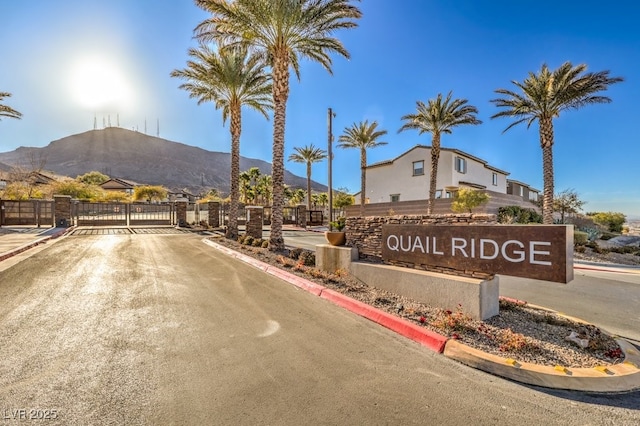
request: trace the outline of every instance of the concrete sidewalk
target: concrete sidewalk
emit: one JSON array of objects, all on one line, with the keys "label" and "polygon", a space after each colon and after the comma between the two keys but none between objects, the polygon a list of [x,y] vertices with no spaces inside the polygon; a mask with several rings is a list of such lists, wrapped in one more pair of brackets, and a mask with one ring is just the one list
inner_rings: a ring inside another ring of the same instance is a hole
[{"label": "concrete sidewalk", "polygon": [[38,245],[50,239],[56,238],[71,230],[73,228],[59,228],[55,227],[49,228],[21,227],[2,227],[0,230],[0,261],[7,259]]}]

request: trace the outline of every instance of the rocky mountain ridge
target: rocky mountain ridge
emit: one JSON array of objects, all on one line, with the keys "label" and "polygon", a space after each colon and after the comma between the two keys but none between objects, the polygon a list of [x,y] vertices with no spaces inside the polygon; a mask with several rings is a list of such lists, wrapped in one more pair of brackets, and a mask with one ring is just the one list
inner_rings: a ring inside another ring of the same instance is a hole
[{"label": "rocky mountain ridge", "polygon": [[[194,193],[205,192],[213,188],[225,193],[229,192],[230,166],[230,153],[215,152],[117,127],[109,127],[101,130],[93,130],[59,139],[42,148],[22,147],[10,152],[0,153],[0,164],[28,166],[35,161],[44,164],[44,170],[49,170],[57,174],[73,177],[92,171],[99,171],[113,177],[153,185],[162,185],[173,190],[186,189]],[[262,160],[241,157],[240,164],[241,172],[255,166],[264,174],[271,174],[271,163]],[[285,170],[285,184],[295,188],[306,188],[306,177],[299,177]],[[312,181],[312,189],[318,191],[327,191],[326,186]]]}]

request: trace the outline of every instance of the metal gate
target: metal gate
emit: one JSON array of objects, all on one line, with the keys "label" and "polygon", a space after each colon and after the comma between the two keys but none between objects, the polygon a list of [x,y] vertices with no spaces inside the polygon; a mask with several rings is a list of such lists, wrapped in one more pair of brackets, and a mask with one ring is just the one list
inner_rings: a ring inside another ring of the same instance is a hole
[{"label": "metal gate", "polygon": [[21,225],[53,226],[54,217],[53,219],[54,202],[50,200],[0,200],[0,225],[16,226]]},{"label": "metal gate", "polygon": [[173,225],[175,222],[175,210],[172,204],[149,204],[107,203],[85,202],[78,202],[73,204],[72,219],[77,226],[137,226],[160,225]]}]

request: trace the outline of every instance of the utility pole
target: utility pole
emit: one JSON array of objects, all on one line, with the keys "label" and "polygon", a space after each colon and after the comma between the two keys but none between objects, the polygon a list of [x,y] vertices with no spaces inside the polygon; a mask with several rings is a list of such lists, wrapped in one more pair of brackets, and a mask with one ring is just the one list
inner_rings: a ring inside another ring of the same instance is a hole
[{"label": "utility pole", "polygon": [[[328,157],[328,191],[329,213],[329,222],[334,221],[333,220],[333,205],[332,182],[332,158],[333,160],[332,147],[333,138],[332,131],[332,120],[336,115],[332,110],[332,108],[328,108],[328,151],[327,149]],[[329,231],[332,231],[332,227],[330,223],[329,224]]]}]

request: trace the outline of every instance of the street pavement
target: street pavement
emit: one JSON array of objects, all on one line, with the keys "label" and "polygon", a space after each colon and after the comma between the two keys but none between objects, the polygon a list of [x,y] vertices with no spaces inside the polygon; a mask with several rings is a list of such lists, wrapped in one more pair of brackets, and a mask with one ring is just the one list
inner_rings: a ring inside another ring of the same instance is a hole
[{"label": "street pavement", "polygon": [[56,414],[47,424],[239,424],[350,424],[551,425],[632,425],[640,423],[639,393],[610,396],[554,391],[520,385],[458,364],[388,330],[236,260],[202,243],[202,236],[186,234],[148,235],[84,235],[55,239],[49,246],[0,273],[0,402],[0,422],[18,425],[21,412]]}]

